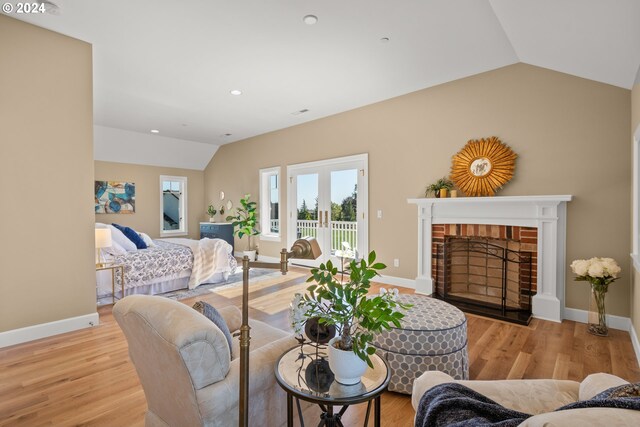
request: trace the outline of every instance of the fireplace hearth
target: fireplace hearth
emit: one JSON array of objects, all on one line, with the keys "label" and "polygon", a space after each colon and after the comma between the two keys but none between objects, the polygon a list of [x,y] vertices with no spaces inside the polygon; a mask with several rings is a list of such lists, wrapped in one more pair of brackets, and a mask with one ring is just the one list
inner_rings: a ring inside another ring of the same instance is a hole
[{"label": "fireplace hearth", "polygon": [[485,237],[465,237],[449,236],[444,239],[444,243],[436,246],[436,274],[434,278],[436,286],[435,296],[456,306],[464,311],[525,325],[530,322],[532,310],[531,298],[534,293],[532,285],[534,253],[521,249],[531,246],[516,240]]}]

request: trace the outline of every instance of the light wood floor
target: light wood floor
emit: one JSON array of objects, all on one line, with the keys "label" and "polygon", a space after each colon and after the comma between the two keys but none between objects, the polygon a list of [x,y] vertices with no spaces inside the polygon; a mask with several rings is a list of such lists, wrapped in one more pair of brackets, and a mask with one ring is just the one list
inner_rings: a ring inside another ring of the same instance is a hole
[{"label": "light wood floor", "polygon": [[[29,426],[142,426],[147,403],[134,369],[128,358],[126,341],[111,314],[111,306],[100,308],[100,326],[57,336],[0,350],[0,426],[18,425]],[[550,378],[581,380],[590,373],[601,372],[613,373],[630,381],[640,381],[640,374],[628,333],[612,329],[610,337],[600,338],[587,334],[585,325],[569,321],[558,323],[535,320],[525,327],[468,315],[470,374],[471,379]],[[304,290],[308,271],[294,268],[288,275],[254,283],[252,294],[250,316],[284,329],[288,329],[287,308],[293,294]],[[412,426],[414,413],[408,396],[388,392],[382,398],[383,425]],[[240,292],[236,289],[225,289],[207,296],[183,300],[189,305],[202,298],[215,306],[240,305]],[[364,418],[364,404],[349,408],[343,419],[346,425],[362,425]],[[316,419],[307,422],[315,426]]]}]

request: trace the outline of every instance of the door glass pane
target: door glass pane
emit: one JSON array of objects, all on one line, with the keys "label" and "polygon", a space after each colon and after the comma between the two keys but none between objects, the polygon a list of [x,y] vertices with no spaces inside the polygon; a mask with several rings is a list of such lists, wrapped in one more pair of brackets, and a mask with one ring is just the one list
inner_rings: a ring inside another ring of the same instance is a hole
[{"label": "door glass pane", "polygon": [[314,174],[297,175],[297,186],[296,203],[297,209],[296,238],[307,237],[317,237],[318,219],[318,173],[312,173]]},{"label": "door glass pane", "polygon": [[331,171],[331,185],[331,254],[338,256],[345,255],[350,258],[354,257],[357,246],[357,189],[358,169],[347,169],[349,170]]}]

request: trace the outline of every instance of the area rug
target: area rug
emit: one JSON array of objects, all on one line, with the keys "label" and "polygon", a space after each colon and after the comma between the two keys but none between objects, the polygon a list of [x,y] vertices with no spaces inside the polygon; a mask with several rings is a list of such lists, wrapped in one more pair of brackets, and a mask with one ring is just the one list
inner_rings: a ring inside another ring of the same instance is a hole
[{"label": "area rug", "polygon": [[[171,299],[179,300],[209,294],[212,292],[224,291],[223,290],[242,286],[243,276],[243,272],[240,266],[234,273],[230,275],[226,281],[213,284],[204,284],[199,286],[194,289],[182,289],[162,294],[160,295]],[[249,281],[252,286],[258,282],[282,276],[280,270],[251,268],[249,271]]]},{"label": "area rug", "polygon": [[[242,281],[242,268],[238,267],[234,273],[230,275],[226,281],[213,284],[203,284],[194,289],[182,289],[158,295],[172,299],[178,300],[205,295],[218,290],[223,291],[227,289],[232,289],[238,287],[241,289]],[[249,270],[250,283],[253,289],[255,284],[265,280],[283,277],[279,270],[253,268]],[[98,298],[98,305],[104,305],[113,303],[110,294]],[[116,295],[116,302],[120,299]]]}]

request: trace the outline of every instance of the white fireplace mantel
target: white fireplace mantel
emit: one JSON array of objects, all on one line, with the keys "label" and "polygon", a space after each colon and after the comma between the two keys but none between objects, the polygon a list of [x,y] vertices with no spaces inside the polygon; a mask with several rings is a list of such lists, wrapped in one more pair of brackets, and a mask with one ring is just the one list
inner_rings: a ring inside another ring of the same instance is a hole
[{"label": "white fireplace mantel", "polygon": [[432,224],[480,224],[535,227],[538,229],[538,258],[537,291],[532,300],[532,311],[534,317],[560,322],[563,318],[565,281],[566,235],[566,203],[572,200],[572,195],[555,195],[551,196],[509,196],[487,197],[433,198],[407,199],[410,204],[416,204],[418,208],[418,274],[416,278],[416,293],[430,294],[434,292],[432,274]]}]

